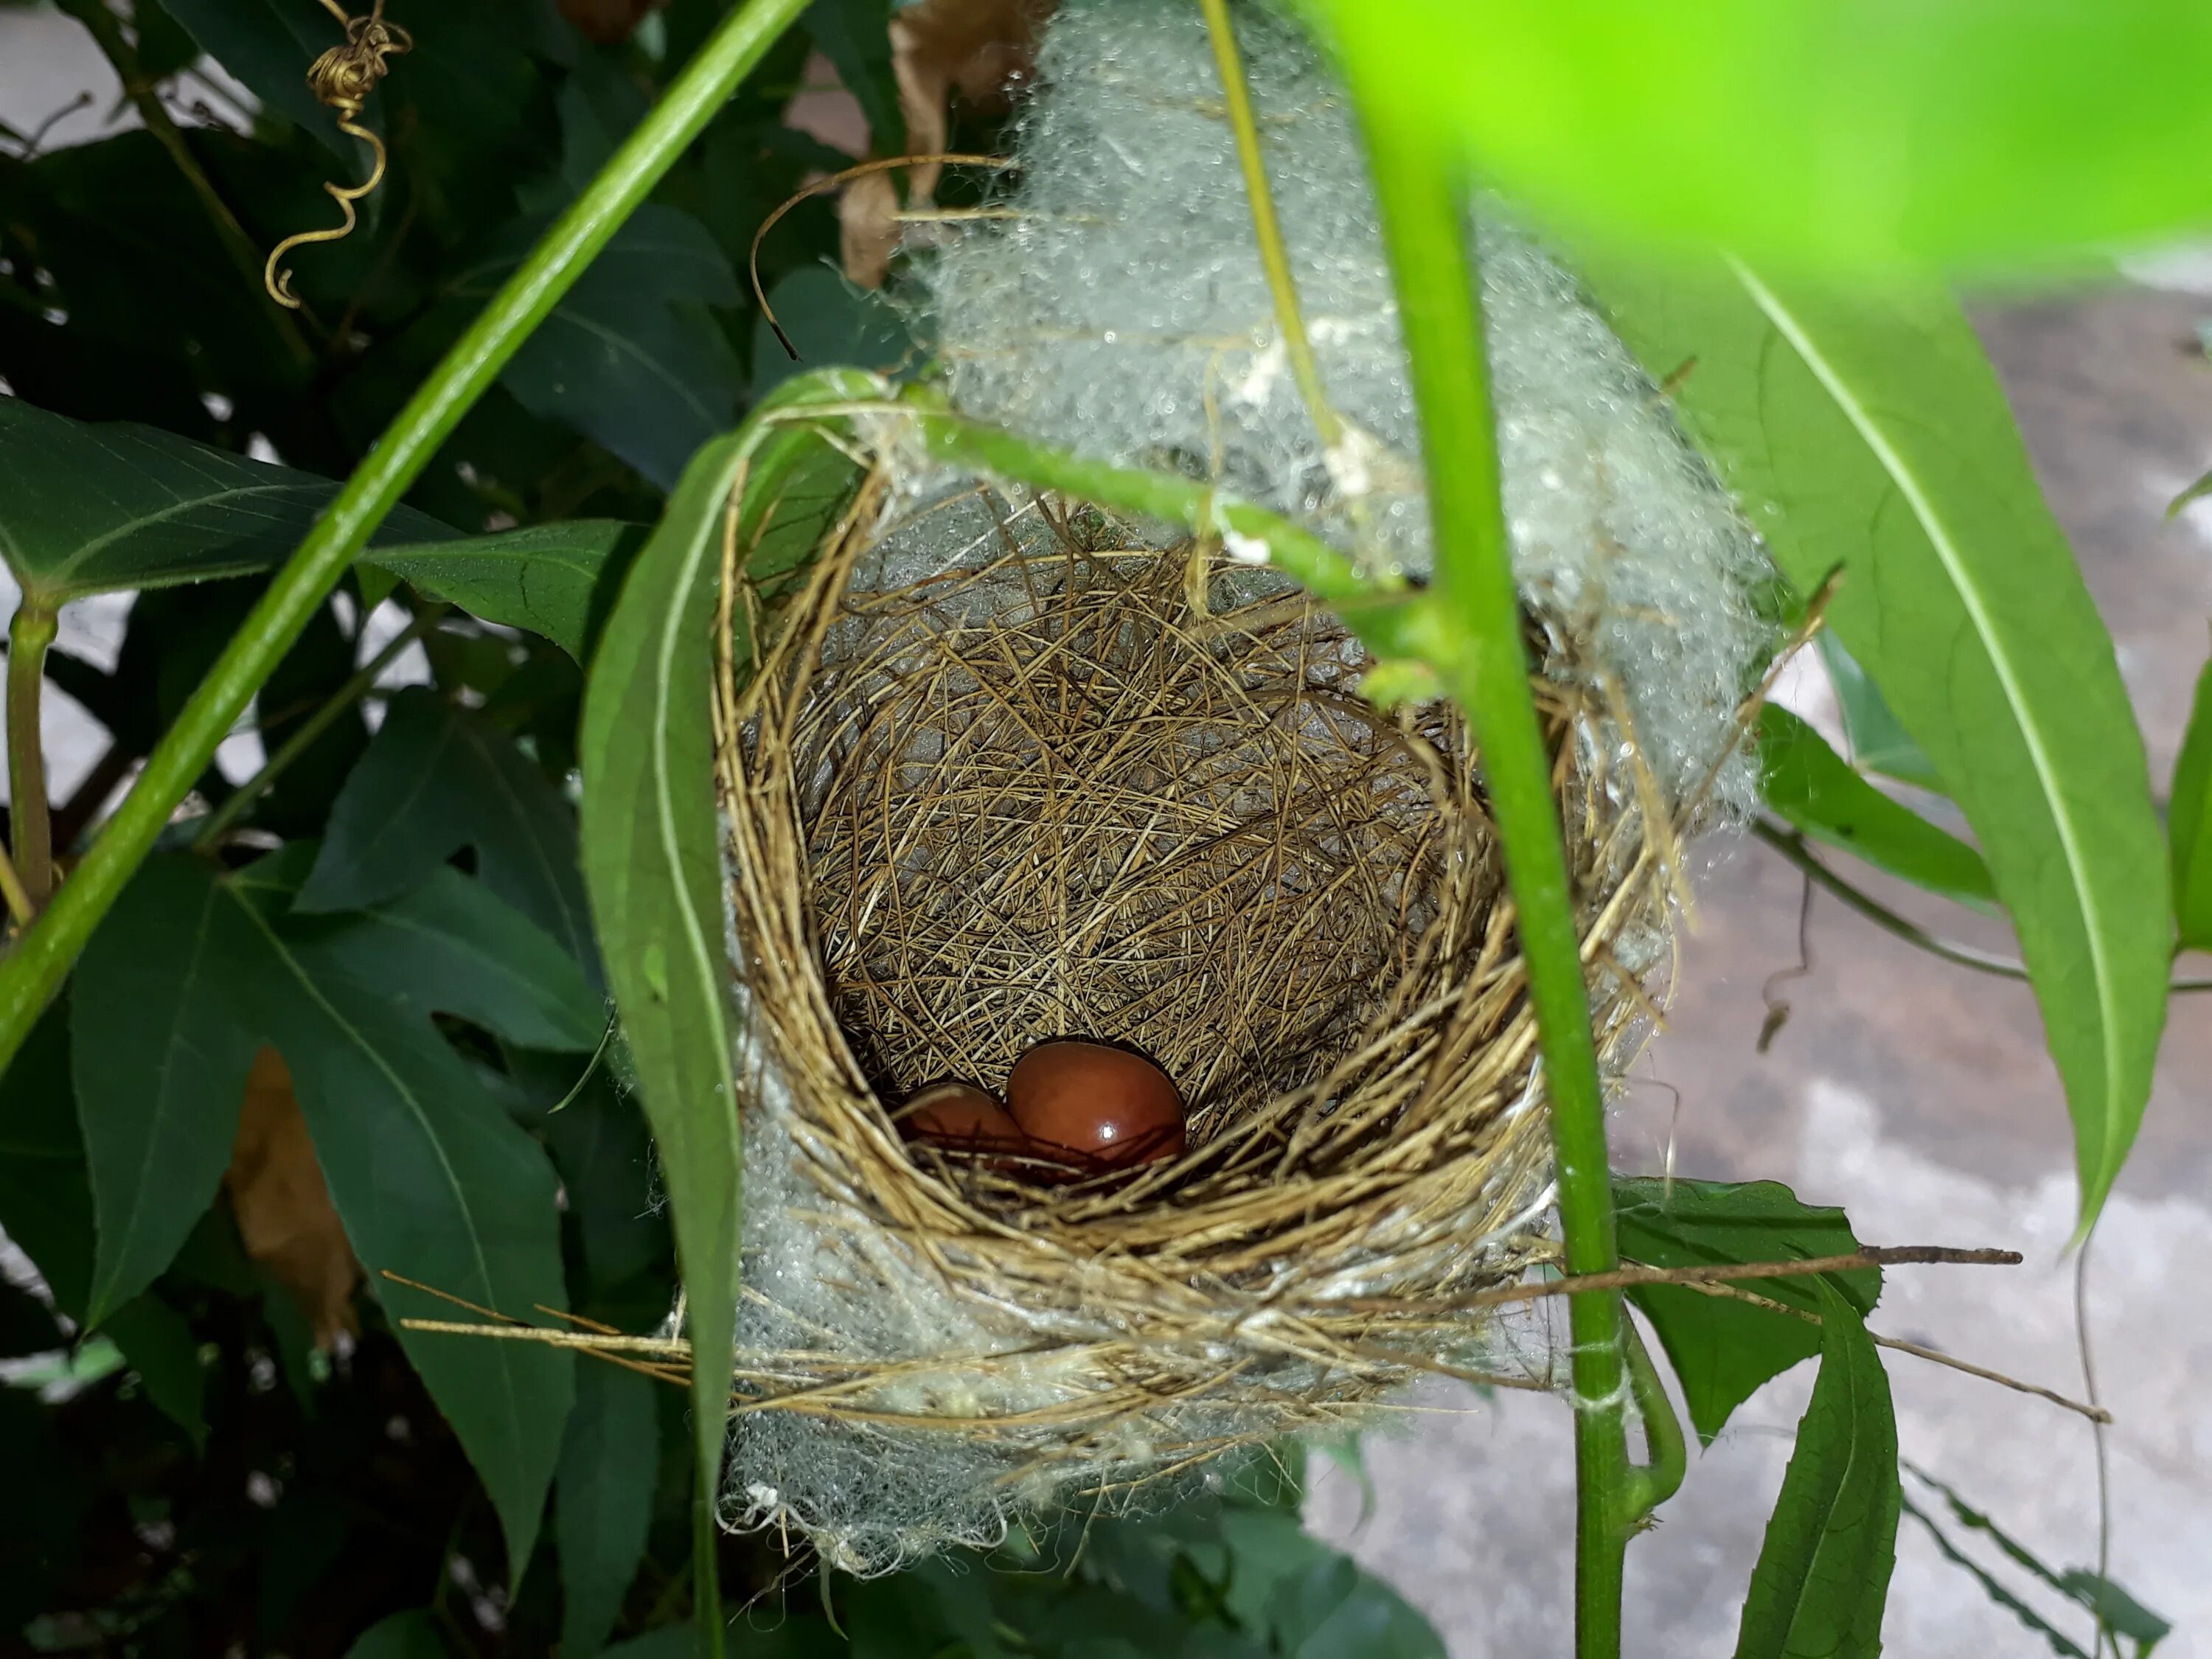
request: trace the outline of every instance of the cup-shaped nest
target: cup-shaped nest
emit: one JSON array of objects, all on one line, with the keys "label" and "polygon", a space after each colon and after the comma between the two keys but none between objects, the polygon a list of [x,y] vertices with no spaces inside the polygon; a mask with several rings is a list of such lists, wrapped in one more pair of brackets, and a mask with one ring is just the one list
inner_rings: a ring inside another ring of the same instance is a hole
[{"label": "cup-shaped nest", "polygon": [[[1344,1418],[1421,1370],[1491,1373],[1501,1361],[1495,1326],[1454,1305],[1547,1257],[1548,1141],[1512,912],[1465,721],[1448,702],[1385,713],[1356,689],[1370,661],[1340,623],[1285,583],[1043,501],[1012,512],[991,552],[887,587],[858,538],[832,546],[778,611],[744,594],[766,656],[725,675],[721,754],[735,945],[747,1013],[747,1242],[736,1451],[726,1514],[735,1524],[793,1524],[851,1571],[889,1565],[951,1539],[987,1540],[1015,1504],[1111,1492],[1255,1440]],[[1079,1180],[1003,1154],[908,1142],[891,1116],[908,1091],[948,1075],[997,1087],[1030,1044],[1068,1035],[1134,1047],[1169,1071],[1188,1107],[1186,1154]],[[1610,947],[1634,939],[1642,966],[1663,933],[1663,898],[1638,846],[1633,793],[1592,785],[1590,729],[1571,696],[1546,680],[1542,699],[1582,899],[1599,1035],[1616,1061],[1633,1036],[1641,994]]]}]

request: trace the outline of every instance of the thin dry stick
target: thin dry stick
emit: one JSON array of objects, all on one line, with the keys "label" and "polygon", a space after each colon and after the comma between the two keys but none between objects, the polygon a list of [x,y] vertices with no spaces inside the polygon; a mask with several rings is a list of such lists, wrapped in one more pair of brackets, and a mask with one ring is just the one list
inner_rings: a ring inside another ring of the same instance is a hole
[{"label": "thin dry stick", "polygon": [[763,289],[759,273],[758,255],[764,239],[781,218],[807,198],[838,189],[857,178],[899,167],[927,164],[972,165],[1005,169],[1017,165],[1013,158],[959,153],[930,153],[871,160],[807,184],[769,213],[757,229],[749,253],[749,275],[760,313],[794,362],[801,356],[775,316]]},{"label": "thin dry stick", "polygon": [[[2040,1397],[2100,1424],[2110,1424],[2112,1415],[2099,1405],[2079,1402],[2040,1385],[2027,1382],[1925,1346],[1869,1332],[1869,1335],[1877,1346],[1904,1352],[2018,1391]],[[1726,1284],[1698,1284],[1687,1286],[1698,1293],[1741,1301],[1772,1311],[1783,1313],[1817,1326],[1824,1322],[1818,1314]]]}]

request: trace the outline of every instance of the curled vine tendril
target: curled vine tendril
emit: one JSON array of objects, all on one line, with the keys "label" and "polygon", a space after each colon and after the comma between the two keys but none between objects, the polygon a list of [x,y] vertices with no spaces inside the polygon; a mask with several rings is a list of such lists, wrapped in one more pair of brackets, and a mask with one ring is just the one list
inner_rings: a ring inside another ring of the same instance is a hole
[{"label": "curled vine tendril", "polygon": [[384,20],[385,0],[375,0],[369,15],[349,17],[337,0],[321,0],[321,4],[346,27],[346,43],[325,51],[312,65],[306,79],[318,100],[337,114],[337,130],[371,146],[374,162],[368,179],[354,187],[327,181],[324,187],[343,212],[343,222],[336,228],[301,232],[287,238],[271,252],[264,274],[270,296],[289,308],[300,309],[303,304],[292,289],[290,271],[279,267],[287,254],[301,246],[344,240],[358,224],[355,203],[376,191],[386,172],[386,150],[379,135],[357,122],[366,100],[389,70],[388,58],[412,51],[413,40],[405,30]]}]

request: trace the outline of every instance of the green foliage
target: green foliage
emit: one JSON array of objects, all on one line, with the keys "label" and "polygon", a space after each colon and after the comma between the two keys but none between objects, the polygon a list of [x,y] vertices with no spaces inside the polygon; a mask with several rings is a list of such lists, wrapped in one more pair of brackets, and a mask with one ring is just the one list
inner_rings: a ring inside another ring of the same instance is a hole
[{"label": "green foliage", "polygon": [[406,581],[423,594],[459,605],[484,621],[528,630],[554,642],[580,665],[586,659],[594,637],[607,576],[618,574],[640,533],[635,526],[608,520],[573,520],[459,540],[423,544],[380,556],[371,568]]},{"label": "green foliage", "polygon": [[1759,737],[1763,801],[1777,816],[1807,835],[1856,855],[1878,869],[1923,889],[1980,908],[1994,908],[1996,896],[1985,864],[1972,848],[1879,791],[1849,765],[1802,718],[1771,703],[1760,710]]},{"label": "green foliage", "polygon": [[2021,943],[2075,1125],[2083,1227],[2094,1221],[2140,1125],[2163,1022],[2172,925],[2142,747],[2106,630],[2035,481],[2002,394],[1966,321],[1947,295],[1924,289],[1850,295],[1775,278],[1735,260],[1714,258],[1691,270],[1606,258],[1592,268],[1596,291],[1633,350],[1659,376],[1687,366],[1673,395],[1687,425],[1743,501],[1784,571],[1806,594],[1842,573],[1828,617],[1965,813]]},{"label": "green foliage", "polygon": [[1852,1303],[1822,1280],[1818,1286],[1821,1318],[1820,1366],[1746,1599],[1736,1654],[1740,1659],[1869,1659],[1881,1652],[1881,1624],[1892,1566],[1901,1497],[1895,1419],[1886,1371]]},{"label": "green foliage", "polygon": [[1989,8],[1972,0],[1894,0],[1838,8],[1716,0],[1691,9],[1481,0],[1305,0],[1304,9],[1324,20],[1354,70],[1385,71],[1395,104],[1431,143],[1468,151],[1486,173],[1516,191],[1625,234],[1740,248],[1790,264],[1839,269],[2046,258],[2191,228],[2212,218],[2212,185],[2191,161],[2212,139],[2200,88],[2212,73],[2212,22],[2185,0],[2114,0],[2093,7]]},{"label": "green foliage", "polygon": [[576,1401],[569,1419],[558,1470],[556,1521],[562,1580],[562,1654],[582,1659],[600,1649],[620,1613],[623,1595],[647,1548],[658,1467],[658,1392],[660,1385],[646,1375],[608,1363],[586,1363],[578,1371]]},{"label": "green foliage", "polygon": [[[1862,1316],[1871,1311],[1881,1291],[1880,1270],[1868,1269],[1747,1281],[1740,1287],[1786,1310],[1682,1286],[1646,1284],[1632,1289],[1629,1298],[1651,1322],[1680,1382],[1700,1441],[1709,1445],[1736,1407],[1773,1376],[1822,1350],[1821,1328],[1785,1310],[1819,1315],[1830,1299],[1841,1300]],[[1623,1177],[1614,1182],[1620,1254],[1627,1260],[1661,1268],[1811,1259],[1852,1253],[1860,1249],[1842,1210],[1803,1205],[1788,1188],[1776,1182],[1729,1183]]]},{"label": "green foliage", "polygon": [[1857,770],[1877,774],[1938,793],[1944,787],[1925,755],[1905,730],[1875,685],[1831,630],[1823,629],[1814,643],[1836,696],[1849,746],[1850,764]]},{"label": "green foliage", "polygon": [[2167,827],[2172,852],[2175,909],[2181,944],[2187,948],[2212,951],[2212,811],[2207,808],[2212,802],[2212,664],[2209,664],[2198,679],[2191,718],[2175,766],[2169,801]]}]

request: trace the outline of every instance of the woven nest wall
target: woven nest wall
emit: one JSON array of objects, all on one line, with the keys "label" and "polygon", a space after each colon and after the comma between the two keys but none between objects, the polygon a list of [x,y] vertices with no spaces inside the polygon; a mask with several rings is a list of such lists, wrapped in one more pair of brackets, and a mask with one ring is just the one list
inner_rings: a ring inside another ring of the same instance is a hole
[{"label": "woven nest wall", "polygon": [[[1550,1257],[1548,1133],[1532,1080],[1536,1047],[1506,890],[1464,720],[1445,703],[1385,714],[1354,690],[1368,661],[1354,640],[1280,579],[1158,545],[1087,508],[967,490],[872,538],[864,507],[797,592],[731,591],[773,646],[758,665],[726,665],[719,707],[735,957],[749,1009],[745,1296],[726,1522],[799,1533],[846,1571],[879,1571],[952,1541],[990,1542],[1024,1504],[1109,1503],[1237,1446],[1350,1419],[1420,1372],[1491,1375],[1516,1361],[1502,1328],[1451,1305]],[[908,1091],[944,1075],[996,1080],[1029,1044],[1060,1035],[1119,1041],[1151,1054],[1178,1081],[1189,1109],[1190,1150],[1177,1159],[1091,1179],[902,1138],[893,1115]],[[1617,1072],[1641,1034],[1641,988],[1668,935],[1661,859],[1644,844],[1643,791],[1607,771],[1613,729],[1577,696],[1563,633],[1532,621],[1542,703],[1578,884],[1601,1048]]]}]

